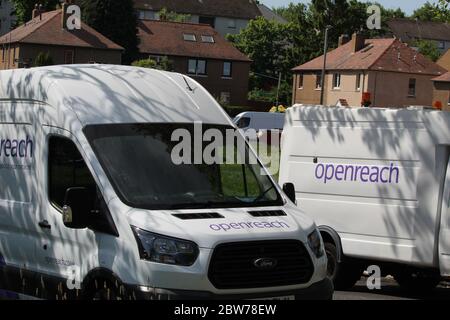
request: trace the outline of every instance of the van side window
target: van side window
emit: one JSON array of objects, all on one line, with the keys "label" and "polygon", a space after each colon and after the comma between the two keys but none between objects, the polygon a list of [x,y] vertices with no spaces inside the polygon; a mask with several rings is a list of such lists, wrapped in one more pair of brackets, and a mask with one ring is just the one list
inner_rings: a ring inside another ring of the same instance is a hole
[{"label": "van side window", "polygon": [[244,117],[240,119],[239,120],[237,124],[237,127],[240,128],[245,128],[249,127],[250,123],[250,118],[248,117]]},{"label": "van side window", "polygon": [[63,207],[66,190],[73,187],[84,187],[91,189],[95,192],[96,188],[96,183],[91,174],[76,146],[72,141],[66,138],[58,137],[55,136],[50,138],[49,143],[49,157],[48,161],[49,179],[49,198],[51,202],[59,208]]}]

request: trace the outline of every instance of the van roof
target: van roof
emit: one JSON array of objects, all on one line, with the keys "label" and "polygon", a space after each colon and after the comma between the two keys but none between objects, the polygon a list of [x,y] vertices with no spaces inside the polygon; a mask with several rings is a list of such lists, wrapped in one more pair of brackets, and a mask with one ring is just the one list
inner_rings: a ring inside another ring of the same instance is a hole
[{"label": "van roof", "polygon": [[[188,123],[196,121],[213,124],[231,124],[231,120],[211,95],[199,84],[195,80],[180,74],[150,69],[125,66],[89,64],[80,64],[0,71],[0,99],[7,100],[27,100],[43,102],[57,109],[63,119],[68,111],[73,111],[83,126],[90,124],[125,123]],[[61,120],[66,123],[66,118]]]}]

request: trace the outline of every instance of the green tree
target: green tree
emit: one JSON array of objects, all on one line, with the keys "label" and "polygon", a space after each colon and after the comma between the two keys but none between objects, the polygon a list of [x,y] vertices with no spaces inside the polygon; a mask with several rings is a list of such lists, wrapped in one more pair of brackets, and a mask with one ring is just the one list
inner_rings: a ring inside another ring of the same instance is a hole
[{"label": "green tree", "polygon": [[60,0],[38,0],[40,1],[34,0],[11,0],[11,1],[15,8],[14,13],[17,17],[17,23],[22,24],[32,19],[32,12],[35,7],[36,3],[42,4],[43,8],[47,11],[53,10],[59,7]]},{"label": "green tree", "polygon": [[412,17],[422,21],[445,22],[450,22],[450,7],[448,1],[444,0],[441,0],[436,3],[427,2],[421,7],[414,11]]},{"label": "green tree", "polygon": [[34,60],[33,65],[33,67],[49,66],[54,65],[54,62],[49,52],[43,53],[45,52],[40,52],[36,57]]},{"label": "green tree", "polygon": [[430,59],[435,62],[440,58],[441,54],[441,53],[438,48],[436,42],[432,41],[422,40],[418,40],[413,43],[413,47],[417,47],[419,52]]},{"label": "green tree", "polygon": [[135,60],[138,55],[138,45],[139,41],[137,35],[137,26],[138,22],[136,13],[133,6],[134,2],[131,0],[81,0],[82,14],[82,19],[89,25],[113,41],[125,48],[123,56],[123,64],[129,64]]},{"label": "green tree", "polygon": [[151,58],[134,61],[132,64],[132,66],[147,68],[151,68],[161,70],[168,71],[172,71],[173,69],[173,65],[172,61],[167,58],[169,57],[164,57],[159,60],[158,61],[154,59]]},{"label": "green tree", "polygon": [[166,8],[162,8],[158,14],[160,20],[164,21],[181,22],[187,22],[189,21],[191,16],[187,14],[181,14],[171,11],[170,11]]}]

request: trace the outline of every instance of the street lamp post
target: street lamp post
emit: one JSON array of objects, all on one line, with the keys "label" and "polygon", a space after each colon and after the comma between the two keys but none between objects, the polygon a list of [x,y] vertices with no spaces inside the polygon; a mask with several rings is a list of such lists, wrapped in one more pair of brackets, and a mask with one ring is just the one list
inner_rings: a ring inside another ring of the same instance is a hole
[{"label": "street lamp post", "polygon": [[325,82],[326,64],[327,59],[328,43],[328,32],[332,27],[329,25],[328,24],[325,28],[325,32],[324,49],[324,58],[322,71],[321,76],[321,90],[320,101],[320,105],[323,105],[324,101],[324,86]]}]

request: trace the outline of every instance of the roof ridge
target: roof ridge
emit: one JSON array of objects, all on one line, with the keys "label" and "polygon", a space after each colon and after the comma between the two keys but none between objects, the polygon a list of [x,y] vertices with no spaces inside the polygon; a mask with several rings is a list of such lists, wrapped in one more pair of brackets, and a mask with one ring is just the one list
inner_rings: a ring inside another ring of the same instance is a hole
[{"label": "roof ridge", "polygon": [[197,26],[206,27],[210,28],[214,30],[214,28],[208,24],[200,23],[187,22],[171,21],[162,20],[144,19],[139,20],[143,22],[143,23],[147,22],[154,23],[158,23],[165,24],[163,23],[170,24],[188,25]]},{"label": "roof ridge", "polygon": [[[52,12],[53,16],[51,17],[50,17],[45,21],[38,26],[33,30],[22,37],[23,38],[17,39],[16,43],[24,40],[29,37],[41,28],[46,24],[55,18],[60,12],[59,11],[61,10],[55,10],[53,11],[45,12],[44,14],[46,13],[50,15]],[[28,22],[35,20],[33,19]],[[35,19],[37,19],[36,17]],[[42,21],[41,19],[40,21]]]},{"label": "roof ridge", "polygon": [[391,44],[384,49],[383,51],[378,57],[371,65],[369,65],[367,69],[370,70],[373,66],[379,62],[379,61],[387,52],[393,45],[399,39],[393,38],[391,38]]}]

